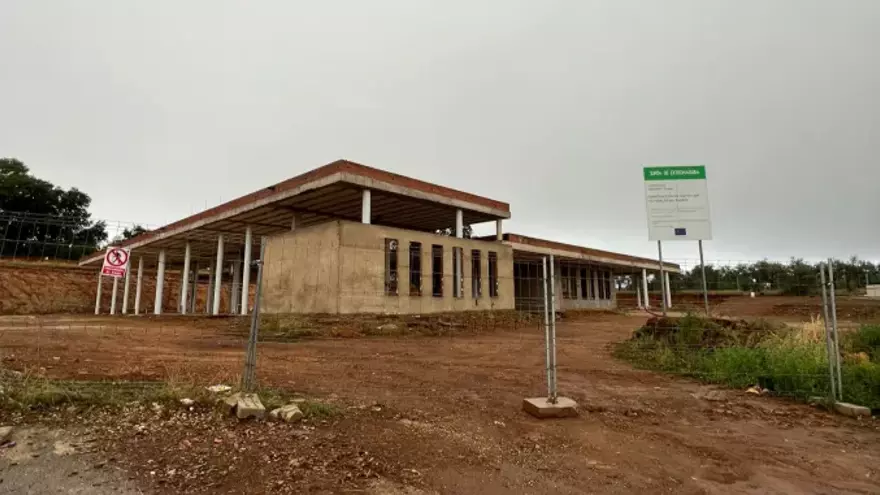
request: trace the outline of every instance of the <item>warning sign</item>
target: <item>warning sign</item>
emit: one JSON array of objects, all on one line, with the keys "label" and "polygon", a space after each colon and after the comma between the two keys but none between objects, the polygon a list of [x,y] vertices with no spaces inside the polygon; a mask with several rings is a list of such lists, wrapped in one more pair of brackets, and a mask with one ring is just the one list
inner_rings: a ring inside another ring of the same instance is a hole
[{"label": "warning sign", "polygon": [[129,267],[130,249],[119,247],[109,247],[106,252],[105,255],[102,268],[102,275],[114,277],[118,278],[125,277]]}]

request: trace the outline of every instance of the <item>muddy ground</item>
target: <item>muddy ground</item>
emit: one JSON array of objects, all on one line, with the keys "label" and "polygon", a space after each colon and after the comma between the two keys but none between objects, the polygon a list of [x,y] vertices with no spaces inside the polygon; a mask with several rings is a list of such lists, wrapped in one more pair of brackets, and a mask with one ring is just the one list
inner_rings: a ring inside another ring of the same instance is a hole
[{"label": "muddy ground", "polygon": [[[215,417],[210,411],[127,412],[112,425],[104,417],[94,425],[106,431],[99,455],[109,459],[143,490],[165,493],[198,492],[223,493],[366,491],[376,493],[880,493],[880,431],[874,420],[851,420],[781,398],[752,396],[738,390],[720,390],[685,379],[638,370],[610,356],[611,344],[627,338],[648,316],[600,314],[561,321],[558,326],[560,391],[581,404],[579,418],[541,422],[520,411],[523,397],[545,395],[543,331],[535,325],[496,329],[484,335],[310,339],[260,344],[258,367],[259,382],[334,404],[340,414],[299,425],[241,424]],[[0,348],[3,366],[58,378],[100,380],[112,378],[133,380],[192,379],[203,383],[234,382],[241,371],[244,341],[228,319],[47,317],[5,317],[0,320]],[[71,411],[57,424],[90,423],[87,412]]]}]

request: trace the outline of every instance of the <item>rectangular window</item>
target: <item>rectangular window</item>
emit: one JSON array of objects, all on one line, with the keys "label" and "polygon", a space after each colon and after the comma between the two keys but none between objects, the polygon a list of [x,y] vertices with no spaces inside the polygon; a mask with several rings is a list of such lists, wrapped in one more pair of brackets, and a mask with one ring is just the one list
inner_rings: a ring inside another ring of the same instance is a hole
[{"label": "rectangular window", "polygon": [[586,268],[581,268],[580,271],[581,299],[589,299],[589,287],[588,278],[587,274],[588,272]]},{"label": "rectangular window", "polygon": [[612,287],[612,273],[609,271],[604,272],[604,293],[605,299],[611,299]]},{"label": "rectangular window", "polygon": [[410,288],[408,293],[412,296],[422,296],[422,282],[421,263],[422,259],[421,252],[421,242],[410,242],[409,247],[409,282]]},{"label": "rectangular window", "polygon": [[560,265],[561,278],[562,294],[562,299],[572,299],[572,295],[570,289],[569,280],[569,267],[566,265]]},{"label": "rectangular window", "polygon": [[460,247],[453,247],[453,263],[454,273],[453,284],[454,282],[453,293],[454,297],[459,298],[463,297],[463,249]]},{"label": "rectangular window", "polygon": [[385,295],[398,295],[398,241],[394,239],[385,238]]},{"label": "rectangular window", "polygon": [[432,295],[435,297],[443,297],[443,247],[440,245],[432,245]]},{"label": "rectangular window", "polygon": [[481,252],[478,250],[471,250],[471,262],[472,298],[478,298],[482,297],[481,261]]},{"label": "rectangular window", "polygon": [[498,283],[497,260],[497,253],[490,251],[488,254],[488,265],[489,287],[489,293],[490,297],[498,297]]}]

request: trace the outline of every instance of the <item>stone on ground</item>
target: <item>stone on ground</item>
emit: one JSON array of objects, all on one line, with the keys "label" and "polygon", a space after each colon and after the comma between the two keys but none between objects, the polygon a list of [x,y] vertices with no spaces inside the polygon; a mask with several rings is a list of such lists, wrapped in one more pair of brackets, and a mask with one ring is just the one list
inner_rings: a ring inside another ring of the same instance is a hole
[{"label": "stone on ground", "polygon": [[258,395],[256,394],[242,394],[239,398],[235,407],[236,416],[240,419],[254,418],[261,419],[265,417],[266,411]]},{"label": "stone on ground", "polygon": [[296,403],[291,403],[280,408],[274,409],[270,414],[271,417],[282,420],[289,423],[296,422],[302,419],[304,415]]},{"label": "stone on ground", "polygon": [[556,403],[551,403],[549,398],[543,397],[538,398],[528,398],[523,400],[523,410],[538,418],[556,418],[577,416],[577,406],[576,402],[569,398],[563,397],[558,397]]},{"label": "stone on ground", "polygon": [[0,428],[0,444],[3,444],[10,440],[13,432],[13,426],[4,426]]},{"label": "stone on ground", "polygon": [[219,384],[211,386],[205,388],[212,393],[223,393],[231,391],[232,387],[231,387],[227,385],[220,384]]},{"label": "stone on ground", "polygon": [[843,402],[836,402],[834,406],[835,410],[839,413],[847,416],[856,417],[871,417],[871,410],[866,407]]}]

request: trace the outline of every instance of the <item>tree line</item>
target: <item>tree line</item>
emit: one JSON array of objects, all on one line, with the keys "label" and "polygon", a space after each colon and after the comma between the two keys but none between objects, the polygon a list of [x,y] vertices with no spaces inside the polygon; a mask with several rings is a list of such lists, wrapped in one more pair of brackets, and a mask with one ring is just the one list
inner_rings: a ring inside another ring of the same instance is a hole
[{"label": "tree line", "polygon": [[0,257],[45,258],[75,260],[103,248],[110,242],[115,242],[132,237],[147,230],[138,225],[126,229],[113,239],[109,239],[106,222],[93,219],[88,209],[91,205],[91,196],[76,188],[64,189],[33,175],[24,163],[14,158],[0,158]]},{"label": "tree line", "polygon": [[[789,295],[814,295],[820,292],[819,264],[807,262],[798,258],[793,258],[787,263],[765,260],[728,266],[705,265],[707,285],[710,291],[740,291],[762,293],[768,292]],[[870,284],[880,283],[880,265],[853,256],[847,260],[833,260],[833,267],[836,283],[836,289],[840,291],[856,292]],[[701,267],[697,266],[671,278],[670,284],[673,290],[702,290]],[[651,282],[657,285],[656,290],[659,290],[659,279]]]}]

